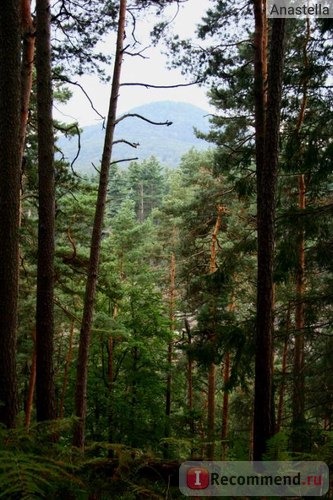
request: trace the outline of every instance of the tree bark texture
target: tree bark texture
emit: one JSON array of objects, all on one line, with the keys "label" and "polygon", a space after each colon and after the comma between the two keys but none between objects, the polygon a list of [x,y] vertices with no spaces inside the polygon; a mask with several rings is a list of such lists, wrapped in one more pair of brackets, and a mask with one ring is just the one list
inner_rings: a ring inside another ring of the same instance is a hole
[{"label": "tree bark texture", "polygon": [[224,387],[222,409],[222,419],[221,442],[221,450],[222,448],[221,460],[226,460],[227,448],[228,448],[227,444],[228,428],[229,406],[229,393],[226,387],[229,381],[230,377],[230,352],[226,352],[225,359],[223,369],[223,381]]},{"label": "tree bark texture", "polygon": [[[114,362],[114,353],[116,345],[116,340],[114,337],[110,336],[108,340],[108,345],[107,349],[108,355],[108,427],[109,425],[108,436],[109,442],[112,443],[113,441],[114,415],[114,403],[113,399],[114,393],[114,381],[115,377]],[[118,315],[118,305],[115,303],[113,311],[113,319],[116,319]],[[113,451],[109,451],[109,456],[113,456]]]},{"label": "tree bark texture", "polygon": [[[216,367],[214,362],[211,362],[209,366],[208,375],[208,393],[207,436],[207,460],[214,460],[215,450],[215,400],[216,378]],[[221,227],[222,215],[225,209],[222,204],[217,207],[217,219],[212,233],[210,255],[209,272],[214,273],[217,268],[217,236]],[[212,314],[212,322],[214,325],[215,319],[215,307],[213,306],[211,314]],[[209,341],[214,344],[215,338],[215,332],[213,332]]]},{"label": "tree bark texture", "polygon": [[22,54],[21,77],[21,121],[20,138],[21,158],[23,158],[25,143],[27,126],[29,115],[30,98],[32,89],[33,73],[35,50],[35,28],[31,13],[31,4],[30,0],[22,0],[22,33],[23,37]]},{"label": "tree bark texture", "polygon": [[[304,374],[304,334],[305,318],[304,303],[305,281],[305,246],[304,229],[300,226],[298,237],[298,263],[296,275],[296,296],[295,319],[295,337],[294,354],[293,377],[293,395],[292,410],[293,416],[292,420],[293,432],[293,452],[302,452],[304,445],[303,427],[305,422],[304,407],[304,391],[305,387]],[[304,211],[306,204],[306,189],[304,175],[300,174],[298,179],[299,189],[299,208]]]},{"label": "tree bark texture", "polygon": [[33,407],[33,401],[35,392],[36,372],[36,334],[35,329],[32,331],[33,349],[31,363],[30,374],[29,379],[28,394],[25,407],[25,426],[28,430],[31,422],[32,411]]},{"label": "tree bark texture", "polygon": [[[296,274],[296,295],[295,318],[295,331],[296,329],[294,351],[293,378],[292,419],[292,447],[294,452],[301,452],[304,448],[304,430],[305,416],[304,412],[305,398],[304,388],[305,384],[304,375],[304,352],[305,344],[304,337],[305,315],[304,292],[305,294],[305,232],[301,223],[298,230],[298,239],[297,243],[298,259]],[[310,22],[308,18],[306,21],[306,30],[303,48],[303,53],[304,75],[301,81],[302,89],[302,100],[296,125],[295,134],[298,141],[300,130],[304,122],[305,115],[308,99],[308,89],[310,77],[309,71],[308,48],[308,44],[310,40]],[[306,187],[304,174],[298,174],[298,205],[300,210],[305,210],[306,206]]]},{"label": "tree bark texture", "polygon": [[208,376],[208,398],[207,411],[208,409],[207,418],[207,460],[214,460],[215,452],[215,400],[216,378],[216,367],[215,363],[210,363],[209,367]]},{"label": "tree bark texture", "polygon": [[90,257],[84,303],[84,307],[80,335],[75,395],[75,413],[78,418],[78,421],[74,429],[73,444],[82,449],[84,448],[86,408],[88,357],[94,308],[100,253],[100,247],[108,185],[109,172],[114,132],[116,120],[116,115],[123,55],[123,41],[125,29],[126,9],[126,0],[120,0],[116,52],[110,100],[100,172],[99,184],[93,228],[91,240]]},{"label": "tree bark texture", "polygon": [[75,328],[75,323],[73,318],[71,321],[70,328],[69,341],[68,350],[66,354],[65,361],[63,380],[62,384],[61,395],[58,413],[60,419],[64,417],[65,399],[67,389],[70,367],[72,362],[73,354],[73,348]]},{"label": "tree bark texture", "polygon": [[267,440],[273,435],[272,403],[273,325],[274,287],[273,279],[275,203],[278,159],[278,148],[282,84],[285,19],[273,19],[270,46],[270,56],[268,72],[267,101],[267,111],[265,107],[264,72],[264,56],[263,49],[264,29],[262,0],[254,0],[254,9],[256,30],[255,35],[255,78],[254,82],[255,104],[256,150],[257,196],[257,227],[258,249],[256,338],[254,415],[253,436],[253,460],[261,460],[266,450]]},{"label": "tree bark texture", "polygon": [[3,0],[0,11],[0,422],[9,428],[14,426],[17,413],[17,408],[16,343],[19,258],[19,221],[20,199],[20,178],[21,166],[19,145],[20,131],[20,93],[21,22],[20,4],[15,0]]},{"label": "tree bark texture", "polygon": [[[195,428],[194,424],[193,413],[193,361],[190,352],[187,355],[187,398],[188,410],[190,414],[189,424],[191,435],[194,435]],[[192,342],[192,336],[191,332],[190,323],[186,317],[184,321],[185,325],[185,329],[187,334],[188,340],[188,347],[190,351]]]},{"label": "tree bark texture", "polygon": [[54,150],[54,141],[52,111],[51,41],[51,16],[49,0],[36,0],[36,27],[37,31],[36,44],[37,111],[38,129],[38,198],[39,202],[38,213],[39,218],[38,225],[37,291],[36,316],[36,408],[38,421],[50,420],[56,418],[53,360],[54,314],[54,279],[55,201]]},{"label": "tree bark texture", "polygon": [[277,419],[276,432],[279,432],[281,430],[282,422],[284,407],[284,402],[286,383],[287,369],[287,365],[288,345],[290,332],[291,320],[291,306],[290,301],[288,305],[286,324],[286,329],[283,350],[282,360],[281,379],[281,383],[279,392],[279,396],[277,414]]},{"label": "tree bark texture", "polygon": [[[226,459],[227,451],[228,447],[227,442],[228,431],[229,411],[229,392],[226,388],[229,382],[230,378],[230,364],[231,366],[230,357],[230,352],[226,352],[225,357],[224,363],[222,371],[223,379],[223,387],[224,385],[222,408],[222,415],[221,438],[221,459],[224,460]],[[230,313],[234,312],[235,308],[235,299],[233,296],[228,308]]]},{"label": "tree bark texture", "polygon": [[[165,416],[166,420],[165,425],[165,436],[166,438],[170,437],[170,427],[171,405],[171,394],[172,376],[171,372],[172,368],[172,362],[173,344],[172,339],[168,342],[167,361],[167,372],[166,391],[165,412]],[[170,261],[170,270],[169,303],[169,322],[171,335],[172,337],[175,327],[175,285],[176,263],[175,256],[173,252]],[[169,455],[168,454],[168,446],[165,446],[165,456]]]}]

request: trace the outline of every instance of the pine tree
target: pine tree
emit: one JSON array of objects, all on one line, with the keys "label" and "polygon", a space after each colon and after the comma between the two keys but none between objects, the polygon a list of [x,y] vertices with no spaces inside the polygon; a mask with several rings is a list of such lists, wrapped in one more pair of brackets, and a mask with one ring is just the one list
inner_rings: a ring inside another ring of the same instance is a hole
[{"label": "pine tree", "polygon": [[1,69],[0,80],[0,422],[9,427],[14,427],[18,409],[16,367],[16,345],[19,251],[19,229],[20,179],[21,163],[19,147],[20,119],[20,44],[21,30],[19,1],[6,0],[1,9],[0,18],[0,65]]},{"label": "pine tree", "polygon": [[37,281],[36,328],[36,397],[37,417],[39,421],[54,419],[56,415],[53,364],[54,318],[54,258],[55,236],[55,182],[54,159],[54,139],[52,113],[52,102],[51,35],[51,19],[50,4],[48,0],[38,0],[36,6],[36,27],[37,31],[36,50],[37,98],[38,142],[38,193],[39,197],[38,214],[38,248]]}]

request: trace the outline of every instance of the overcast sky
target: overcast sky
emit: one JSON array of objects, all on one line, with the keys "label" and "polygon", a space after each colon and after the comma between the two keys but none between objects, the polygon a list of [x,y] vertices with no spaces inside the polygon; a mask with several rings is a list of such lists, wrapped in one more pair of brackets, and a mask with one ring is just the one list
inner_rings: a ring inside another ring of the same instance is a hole
[{"label": "overcast sky", "polygon": [[[181,75],[180,70],[167,70],[166,65],[166,57],[161,54],[161,47],[147,49],[144,53],[148,60],[137,57],[125,56],[122,73],[122,82],[141,82],[162,85],[171,85],[179,83],[186,83],[185,78]],[[148,89],[141,87],[123,87],[119,95],[118,108],[119,114],[134,107],[154,101],[167,100],[182,101],[194,104],[206,110],[210,109],[206,95],[206,89],[192,86],[175,89]],[[74,87],[74,97],[64,106],[55,105],[54,114],[56,118],[66,122],[77,120],[81,126],[98,122],[98,118],[91,108],[83,93]],[[208,6],[209,1],[195,0],[189,0],[181,6],[179,14],[173,23],[175,32],[184,37],[193,37],[196,25],[204,14]],[[93,101],[96,108],[104,117],[107,113],[110,91],[110,84],[101,84],[95,76],[74,77],[85,89]],[[136,35],[137,39],[142,41],[142,49],[148,42],[147,34],[156,19],[147,17],[144,21],[138,22]],[[101,46],[106,53],[114,53],[114,41],[108,40]],[[176,6],[168,6],[167,16],[170,21],[176,12]],[[112,68],[110,68],[110,76],[112,73]]]}]

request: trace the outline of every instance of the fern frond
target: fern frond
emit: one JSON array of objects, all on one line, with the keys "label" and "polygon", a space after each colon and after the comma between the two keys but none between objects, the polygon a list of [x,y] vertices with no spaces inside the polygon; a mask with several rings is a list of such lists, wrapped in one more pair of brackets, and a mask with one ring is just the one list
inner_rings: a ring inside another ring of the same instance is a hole
[{"label": "fern frond", "polygon": [[78,478],[68,471],[68,466],[60,462],[38,455],[28,453],[13,451],[0,451],[0,498],[6,499],[13,498],[45,498],[47,494],[61,484],[73,484],[82,485],[82,483]]}]

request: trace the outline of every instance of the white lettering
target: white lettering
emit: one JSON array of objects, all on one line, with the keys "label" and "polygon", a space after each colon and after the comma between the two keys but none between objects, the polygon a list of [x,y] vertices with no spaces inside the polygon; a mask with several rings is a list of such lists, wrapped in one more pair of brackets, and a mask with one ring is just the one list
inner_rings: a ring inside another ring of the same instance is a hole
[{"label": "white lettering", "polygon": [[201,486],[200,476],[201,472],[201,470],[195,470],[195,481],[194,485],[197,486]]}]

